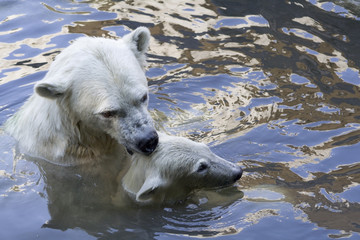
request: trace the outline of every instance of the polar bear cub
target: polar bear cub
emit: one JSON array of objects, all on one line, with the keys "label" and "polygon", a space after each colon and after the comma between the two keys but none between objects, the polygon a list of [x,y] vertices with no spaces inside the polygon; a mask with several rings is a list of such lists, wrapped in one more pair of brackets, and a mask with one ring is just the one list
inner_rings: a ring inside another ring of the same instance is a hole
[{"label": "polar bear cub", "polygon": [[223,159],[215,154],[203,143],[198,143],[182,137],[177,137],[159,133],[159,144],[156,150],[150,156],[146,156],[136,153],[132,155],[131,164],[130,168],[122,179],[121,184],[125,192],[138,203],[142,204],[163,203],[173,203],[183,199],[191,192],[196,189],[221,187],[233,184],[242,177],[242,169],[237,165]]},{"label": "polar bear cub", "polygon": [[126,155],[126,149],[144,154],[150,154],[157,147],[158,137],[148,110],[148,86],[145,74],[146,56],[150,38],[150,33],[147,28],[139,27],[119,40],[103,38],[83,37],[78,39],[58,55],[44,78],[35,85],[35,92],[18,112],[5,123],[5,130],[19,142],[20,150],[32,156],[43,158],[61,165],[68,165],[79,164],[107,157],[122,156]]}]

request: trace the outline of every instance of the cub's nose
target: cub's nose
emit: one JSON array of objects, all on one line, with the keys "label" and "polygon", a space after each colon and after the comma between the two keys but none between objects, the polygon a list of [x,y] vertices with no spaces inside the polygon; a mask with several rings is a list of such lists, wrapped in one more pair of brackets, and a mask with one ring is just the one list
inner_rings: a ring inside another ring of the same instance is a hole
[{"label": "cub's nose", "polygon": [[152,131],[149,133],[143,138],[138,142],[137,146],[139,150],[143,153],[147,155],[151,154],[156,148],[158,144],[159,138],[158,140],[158,135],[156,131]]},{"label": "cub's nose", "polygon": [[241,167],[237,166],[237,169],[235,170],[234,177],[234,182],[235,182],[240,179],[243,173],[243,171]]}]

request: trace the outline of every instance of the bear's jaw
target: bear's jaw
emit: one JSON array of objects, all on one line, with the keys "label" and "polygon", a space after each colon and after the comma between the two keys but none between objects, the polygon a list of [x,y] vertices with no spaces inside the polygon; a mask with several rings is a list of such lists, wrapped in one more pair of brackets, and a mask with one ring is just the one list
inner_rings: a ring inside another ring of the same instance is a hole
[{"label": "bear's jaw", "polygon": [[81,143],[73,144],[75,143],[68,144],[64,157],[64,159],[68,158],[69,159],[74,159],[74,162],[81,164],[83,163],[97,161],[101,161],[102,159],[113,158],[118,158],[122,156],[126,157],[126,148],[121,145],[117,143],[117,141],[109,137],[107,141],[99,142],[95,145],[87,144],[85,145]]}]

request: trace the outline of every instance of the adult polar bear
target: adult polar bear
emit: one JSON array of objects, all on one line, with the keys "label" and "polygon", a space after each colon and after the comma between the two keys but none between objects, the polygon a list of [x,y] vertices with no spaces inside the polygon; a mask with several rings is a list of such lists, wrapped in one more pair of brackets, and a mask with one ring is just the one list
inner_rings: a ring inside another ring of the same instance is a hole
[{"label": "adult polar bear", "polygon": [[45,77],[35,85],[35,92],[18,112],[5,123],[5,130],[19,142],[20,150],[30,155],[43,158],[61,165],[68,165],[84,163],[92,159],[97,159],[126,153],[124,148],[147,155],[153,152],[158,144],[158,136],[147,108],[148,104],[148,87],[145,75],[146,55],[150,38],[149,30],[143,27],[139,27],[119,40],[100,38],[83,37],[78,39],[70,46],[61,52],[56,58]]}]

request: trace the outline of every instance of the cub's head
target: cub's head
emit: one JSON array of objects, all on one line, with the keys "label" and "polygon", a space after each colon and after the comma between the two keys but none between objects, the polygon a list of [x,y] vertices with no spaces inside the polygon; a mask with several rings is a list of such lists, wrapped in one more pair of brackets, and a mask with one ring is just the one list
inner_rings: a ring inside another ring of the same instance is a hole
[{"label": "cub's head", "polygon": [[213,153],[205,144],[197,143],[185,138],[170,136],[163,134],[159,134],[159,147],[149,156],[144,156],[137,154],[132,155],[132,165],[122,180],[123,188],[135,198],[137,202],[146,204],[157,202],[174,202],[185,198],[188,194],[194,190],[204,188],[209,189],[227,186],[232,184],[239,180],[242,175],[242,169],[237,165],[223,159]]},{"label": "cub's head", "polygon": [[72,126],[76,127],[80,135],[82,131],[91,132],[95,135],[107,134],[132,151],[150,155],[155,149],[158,142],[158,137],[148,110],[148,88],[145,74],[146,56],[150,38],[150,34],[148,28],[140,27],[119,40],[100,38],[83,37],[78,39],[70,46],[57,56],[44,79],[35,85],[35,90],[38,95],[53,101],[57,101],[57,105],[66,115]]}]

